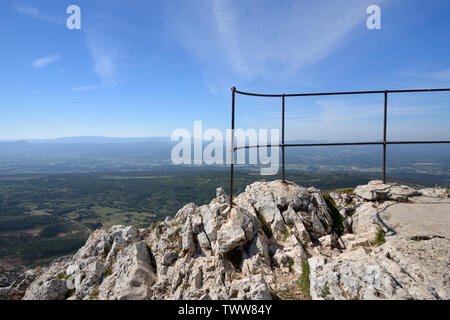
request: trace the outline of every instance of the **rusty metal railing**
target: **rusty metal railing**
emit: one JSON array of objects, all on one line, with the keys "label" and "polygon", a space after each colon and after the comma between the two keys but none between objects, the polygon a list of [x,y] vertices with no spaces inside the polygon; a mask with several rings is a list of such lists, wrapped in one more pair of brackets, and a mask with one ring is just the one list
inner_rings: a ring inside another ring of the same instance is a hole
[{"label": "rusty metal railing", "polygon": [[[388,94],[395,93],[407,93],[430,92],[449,92],[450,88],[436,89],[421,89],[399,90],[369,91],[339,92],[306,93],[298,94],[264,94],[252,93],[240,91],[234,87],[231,89],[232,93],[231,144],[231,155],[230,178],[230,196],[229,203],[231,208],[233,204],[234,164],[234,154],[237,149],[266,148],[276,147],[281,148],[282,164],[282,181],[285,182],[285,148],[290,147],[337,146],[375,145],[383,145],[383,171],[382,178],[384,184],[386,181],[386,145],[413,144],[439,144],[450,143],[450,140],[432,141],[387,141],[387,120]],[[285,105],[286,97],[326,96],[335,95],[358,95],[361,94],[384,94],[384,114],[383,141],[367,142],[328,143],[289,144],[285,144]],[[235,106],[236,94],[251,96],[261,97],[282,98],[282,119],[281,128],[282,132],[281,139],[281,144],[274,144],[238,147],[234,147],[235,113]]]}]

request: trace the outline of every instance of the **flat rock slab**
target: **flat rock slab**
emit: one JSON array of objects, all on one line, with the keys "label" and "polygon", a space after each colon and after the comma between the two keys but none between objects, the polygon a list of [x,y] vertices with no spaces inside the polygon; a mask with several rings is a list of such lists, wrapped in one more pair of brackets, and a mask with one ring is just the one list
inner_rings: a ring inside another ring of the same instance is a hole
[{"label": "flat rock slab", "polygon": [[[357,246],[336,256],[317,255],[309,259],[310,269],[311,297],[315,299],[429,299],[450,300],[450,200],[447,196],[447,191],[443,189],[441,198],[426,196],[411,196],[410,191],[407,202],[387,201],[376,204],[367,201],[359,205],[353,218],[353,230],[356,236],[364,236],[372,226],[378,228],[382,227],[386,232],[384,244],[379,247]],[[372,183],[368,188],[379,187],[381,183]],[[440,189],[435,189],[429,194],[441,194]],[[379,188],[372,195],[380,196]],[[387,199],[392,198],[386,188]],[[402,194],[396,190],[395,195]]]},{"label": "flat rock slab", "polygon": [[388,204],[384,211],[379,214],[380,218],[391,232],[387,232],[387,237],[392,236],[396,236],[401,238],[410,239],[417,236],[416,240],[428,240],[425,238],[421,239],[420,237],[442,237],[450,239],[450,199],[429,198],[423,197],[414,197],[410,200],[414,203],[396,203]]}]

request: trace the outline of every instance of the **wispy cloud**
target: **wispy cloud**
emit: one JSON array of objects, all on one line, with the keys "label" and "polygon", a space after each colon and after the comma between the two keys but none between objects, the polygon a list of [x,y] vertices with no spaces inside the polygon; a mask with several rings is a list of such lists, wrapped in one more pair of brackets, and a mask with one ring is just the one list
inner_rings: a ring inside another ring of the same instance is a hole
[{"label": "wispy cloud", "polygon": [[97,24],[91,26],[91,28],[86,31],[86,39],[87,47],[93,61],[94,71],[99,78],[101,84],[96,88],[108,88],[116,86],[117,82],[116,74],[118,70],[118,61],[122,46],[120,42],[115,39],[108,31],[108,24],[106,26],[99,22],[95,23]]},{"label": "wispy cloud", "polygon": [[[339,122],[370,121],[375,118],[383,118],[383,106],[379,104],[372,104],[364,105],[352,103],[346,103],[342,101],[327,100],[317,100],[316,105],[320,107],[320,114],[317,120],[320,122],[326,122],[331,124],[335,122]],[[430,115],[445,114],[450,112],[440,106],[430,105],[407,105],[396,105],[387,107],[389,116],[425,115]]]},{"label": "wispy cloud", "polygon": [[[315,101],[313,108],[308,108],[302,113],[289,113],[286,115],[287,139],[314,139],[350,141],[375,140],[379,140],[382,138],[383,112],[383,105],[375,103],[362,104],[351,101],[325,100],[319,99]],[[398,139],[400,136],[406,139],[413,137],[417,132],[417,125],[426,124],[426,118],[431,117],[434,119],[448,117],[450,110],[444,106],[435,105],[431,104],[427,105],[412,105],[407,103],[388,106],[388,130],[390,134]],[[440,136],[436,133],[442,131],[443,126],[440,124],[425,131],[432,136]],[[273,124],[279,126],[279,120]]]},{"label": "wispy cloud", "polygon": [[95,90],[100,88],[99,86],[95,85],[87,85],[89,86],[84,86],[72,88],[72,91],[76,92],[89,91]]},{"label": "wispy cloud", "polygon": [[438,71],[428,72],[400,72],[398,73],[400,76],[417,79],[438,80],[450,80],[450,68],[448,69],[443,69]]},{"label": "wispy cloud", "polygon": [[89,91],[101,89],[114,88],[117,84],[117,79],[116,75],[117,69],[117,61],[119,52],[120,44],[105,33],[96,28],[92,28],[86,32],[87,37],[86,40],[88,50],[92,58],[94,71],[99,79],[99,84],[95,85],[88,85],[72,88],[73,92]]},{"label": "wispy cloud", "polygon": [[59,55],[53,55],[49,56],[36,59],[31,65],[35,68],[40,68],[44,67],[61,59],[61,56]]},{"label": "wispy cloud", "polygon": [[[292,75],[317,63],[333,53],[337,48],[354,39],[360,34],[356,28],[364,32],[367,6],[373,4],[373,0],[353,0],[339,1],[333,0],[311,1],[302,0],[277,2],[269,1],[259,1],[257,6],[254,1],[222,0],[200,1],[201,5],[191,6],[191,2],[181,3],[178,12],[182,12],[184,16],[172,14],[175,31],[183,45],[202,59],[216,59],[220,66],[229,66],[234,73],[249,78],[278,75]],[[385,2],[381,0],[377,4]]]},{"label": "wispy cloud", "polygon": [[46,14],[40,11],[40,9],[33,5],[29,3],[13,3],[13,7],[14,11],[22,15],[39,20],[39,21],[57,24],[62,25],[64,25],[64,17],[57,17]]},{"label": "wispy cloud", "polygon": [[439,80],[450,80],[450,69],[445,69],[447,70],[444,70],[436,72],[429,74],[432,78]]},{"label": "wispy cloud", "polygon": [[238,22],[234,13],[233,5],[231,1],[223,0],[212,0],[212,10],[219,38],[220,44],[224,49],[235,70],[243,74],[248,76],[250,72],[241,53],[242,51],[239,44]]},{"label": "wispy cloud", "polygon": [[[119,53],[120,43],[113,38],[107,31],[111,24],[111,20],[109,20],[103,15],[87,17],[92,21],[96,21],[87,28],[80,30],[85,34],[86,38],[87,48],[92,58],[93,62],[94,72],[99,78],[99,85],[88,85],[72,88],[74,92],[94,90],[97,89],[114,87],[116,84],[117,61]],[[13,3],[13,9],[20,14],[41,21],[65,26],[65,16],[55,17],[42,12],[39,8],[29,3]],[[45,66],[60,59],[60,55],[55,55],[38,59],[32,63],[32,67],[39,68]],[[125,28],[122,23],[120,28]],[[113,21],[116,24],[121,22]]]},{"label": "wispy cloud", "polygon": [[212,94],[216,94],[217,92],[217,90],[215,86],[209,82],[206,82],[206,86],[207,86],[210,93]]}]

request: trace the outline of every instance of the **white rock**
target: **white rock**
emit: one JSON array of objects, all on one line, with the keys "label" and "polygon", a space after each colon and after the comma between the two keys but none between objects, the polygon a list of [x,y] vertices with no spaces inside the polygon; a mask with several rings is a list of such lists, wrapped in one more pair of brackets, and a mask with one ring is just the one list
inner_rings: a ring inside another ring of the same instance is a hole
[{"label": "white rock", "polygon": [[448,192],[446,188],[425,188],[425,189],[418,190],[420,194],[427,197],[438,198],[447,198],[448,196]]},{"label": "white rock", "polygon": [[236,280],[231,284],[230,295],[232,298],[236,298],[240,300],[271,300],[272,298],[270,291],[270,289],[262,275],[257,275],[241,280]]},{"label": "white rock", "polygon": [[239,208],[232,208],[228,221],[221,227],[217,234],[217,239],[219,252],[223,254],[230,251],[239,246],[240,246],[249,241],[252,240],[260,225],[256,218]]}]

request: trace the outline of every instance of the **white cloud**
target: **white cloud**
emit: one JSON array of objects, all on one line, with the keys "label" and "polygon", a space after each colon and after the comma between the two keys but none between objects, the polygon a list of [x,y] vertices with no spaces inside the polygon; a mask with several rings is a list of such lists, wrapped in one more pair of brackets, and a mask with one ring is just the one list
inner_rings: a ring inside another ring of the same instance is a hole
[{"label": "white cloud", "polygon": [[59,55],[51,55],[53,56],[49,56],[41,58],[36,59],[31,65],[35,68],[40,68],[44,67],[61,59],[61,56]]},{"label": "white cloud", "polygon": [[[191,5],[191,1],[177,3],[179,15],[171,9],[171,25],[182,45],[204,60],[215,60],[217,67],[229,66],[232,71],[239,75],[250,78],[278,75],[292,75],[320,61],[333,53],[337,48],[354,39],[365,30],[366,9],[374,0],[351,0],[339,1],[333,0],[311,1],[307,0],[287,1],[261,1],[213,0],[204,1]],[[377,4],[385,2],[377,0]]]},{"label": "white cloud", "polygon": [[[92,23],[89,28],[85,28],[81,30],[85,35],[87,42],[87,47],[94,63],[94,71],[100,79],[100,85],[94,85],[82,86],[72,89],[72,91],[84,91],[105,88],[114,87],[116,83],[117,60],[120,46],[118,42],[106,32],[112,22],[102,15],[91,16]],[[66,16],[64,14],[59,18],[42,13],[38,8],[28,3],[19,4],[15,3],[12,8],[18,13],[44,22],[54,23],[65,27],[65,20]],[[60,59],[60,56],[56,55],[39,59],[32,63],[33,67],[38,68],[45,66]],[[126,27],[124,24],[120,24],[122,29]],[[121,21],[114,21],[115,25]]]},{"label": "white cloud", "polygon": [[38,8],[34,6],[29,3],[14,3],[13,6],[14,11],[22,15],[39,20],[39,21],[64,25],[64,16],[60,17],[56,17],[45,14],[41,12]]},{"label": "white cloud", "polygon": [[112,87],[116,85],[116,78],[115,74],[117,70],[116,64],[118,55],[119,45],[118,43],[104,33],[96,29],[93,29],[87,32],[87,47],[93,59],[94,65],[94,71],[100,79],[101,85],[103,87]]},{"label": "white cloud", "polygon": [[249,75],[249,71],[242,56],[239,41],[238,24],[233,9],[232,2],[225,0],[212,0],[212,10],[219,38],[220,44],[224,49],[235,70],[245,75]]},{"label": "white cloud", "polygon": [[115,87],[116,85],[117,57],[118,58],[119,43],[115,41],[110,37],[108,36],[98,28],[91,28],[86,32],[87,38],[87,48],[93,60],[94,70],[95,74],[99,77],[99,85],[88,85],[72,88],[72,92],[82,92]]},{"label": "white cloud", "polygon": [[89,86],[84,86],[72,88],[72,91],[76,92],[89,91],[95,90],[100,88],[99,86],[95,85],[87,85]]}]

